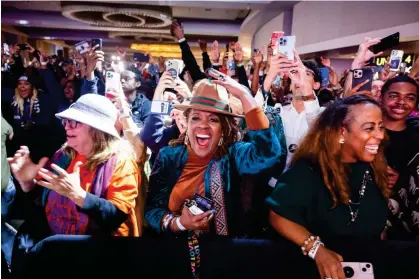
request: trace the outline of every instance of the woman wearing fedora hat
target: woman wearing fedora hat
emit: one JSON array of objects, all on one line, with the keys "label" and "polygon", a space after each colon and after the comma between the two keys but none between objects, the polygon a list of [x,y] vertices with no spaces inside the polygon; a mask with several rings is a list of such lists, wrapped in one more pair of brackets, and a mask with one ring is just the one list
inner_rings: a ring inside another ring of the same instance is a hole
[{"label": "woman wearing fedora hat", "polygon": [[14,157],[8,159],[13,173],[24,192],[37,193],[36,188],[41,191],[38,197],[41,201],[49,228],[49,232],[53,235],[103,235],[138,236],[139,232],[135,210],[140,176],[131,145],[127,142],[121,139],[115,128],[115,123],[117,119],[117,108],[105,97],[94,94],[86,94],[80,98],[66,110],[55,115],[61,120],[66,131],[67,141],[46,165],[48,158],[42,158],[38,164],[33,163],[29,157],[29,149],[23,145],[16,153]]},{"label": "woman wearing fedora hat", "polygon": [[[207,231],[219,235],[237,236],[241,234],[240,226],[242,213],[240,199],[239,176],[246,174],[255,174],[276,164],[280,157],[280,145],[277,138],[269,126],[269,121],[248,90],[244,87],[227,76],[223,75],[220,80],[210,81],[205,79],[195,84],[192,94],[192,98],[189,104],[174,105],[175,109],[183,110],[187,121],[186,131],[182,133],[178,139],[171,142],[170,146],[161,150],[157,158],[150,178],[145,217],[150,226],[158,232],[170,231],[177,233],[184,231]],[[234,118],[243,116],[232,113],[229,104],[227,91],[241,101],[250,132],[251,141],[247,143],[240,141],[237,123]],[[203,202],[208,210],[196,210],[197,200]],[[210,223],[213,218],[214,222]]]}]

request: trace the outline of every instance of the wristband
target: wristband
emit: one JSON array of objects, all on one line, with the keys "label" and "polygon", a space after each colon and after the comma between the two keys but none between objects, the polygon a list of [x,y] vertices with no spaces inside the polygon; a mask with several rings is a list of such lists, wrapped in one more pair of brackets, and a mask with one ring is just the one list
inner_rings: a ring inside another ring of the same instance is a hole
[{"label": "wristband", "polygon": [[45,66],[49,63],[47,62],[41,62],[39,63],[43,66]]},{"label": "wristband", "polygon": [[235,65],[238,67],[243,67],[245,65],[242,63],[240,63]]},{"label": "wristband", "polygon": [[308,256],[314,260],[317,252],[320,246],[324,246],[324,245],[319,239],[315,241],[312,247],[308,253]]},{"label": "wristband", "polygon": [[186,231],[186,228],[182,225],[180,221],[180,217],[177,217],[175,221],[178,228],[182,231]]},{"label": "wristband", "polygon": [[212,63],[212,66],[219,66],[219,63]]},{"label": "wristband", "polygon": [[187,40],[184,38],[181,39],[180,40],[179,38],[178,43],[181,43]]}]

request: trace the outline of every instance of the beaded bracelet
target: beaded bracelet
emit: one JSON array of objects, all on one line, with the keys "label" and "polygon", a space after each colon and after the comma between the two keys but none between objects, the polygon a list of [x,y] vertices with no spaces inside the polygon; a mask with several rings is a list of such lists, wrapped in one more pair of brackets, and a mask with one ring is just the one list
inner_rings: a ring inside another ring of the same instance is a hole
[{"label": "beaded bracelet", "polygon": [[303,255],[307,255],[309,253],[306,250],[309,243],[315,240],[319,240],[321,239],[317,236],[318,237],[312,236],[311,236],[305,240],[303,246],[302,244],[301,248]]},{"label": "beaded bracelet", "polygon": [[173,220],[174,217],[175,219],[175,215],[171,213],[166,214],[163,218],[162,223],[162,228],[164,231],[168,231],[169,227],[169,224],[170,226],[172,220]]}]

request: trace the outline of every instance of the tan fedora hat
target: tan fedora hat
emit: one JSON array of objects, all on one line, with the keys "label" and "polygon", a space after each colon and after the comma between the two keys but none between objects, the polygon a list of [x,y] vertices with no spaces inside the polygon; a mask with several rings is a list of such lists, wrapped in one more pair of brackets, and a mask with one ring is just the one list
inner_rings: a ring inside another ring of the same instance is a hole
[{"label": "tan fedora hat", "polygon": [[181,104],[173,105],[174,108],[179,110],[184,111],[188,109],[193,109],[211,112],[218,113],[235,117],[244,117],[244,115],[236,114],[232,109],[228,95],[227,90],[223,86],[213,83],[207,79],[203,79],[195,84],[192,93],[192,97],[189,104]]}]

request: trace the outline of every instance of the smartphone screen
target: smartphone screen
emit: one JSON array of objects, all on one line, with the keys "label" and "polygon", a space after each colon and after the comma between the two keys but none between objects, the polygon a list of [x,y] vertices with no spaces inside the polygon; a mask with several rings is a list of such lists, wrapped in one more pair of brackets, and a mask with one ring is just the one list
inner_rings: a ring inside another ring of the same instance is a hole
[{"label": "smartphone screen", "polygon": [[3,54],[9,56],[10,56],[10,54],[9,47],[7,43],[3,43]]},{"label": "smartphone screen", "polygon": [[371,46],[370,50],[375,54],[388,49],[391,49],[398,45],[400,38],[400,33],[398,32],[395,33],[380,40],[382,41],[376,45],[372,46]]},{"label": "smartphone screen", "polygon": [[75,46],[76,49],[78,53],[82,55],[83,54],[87,53],[88,52],[90,47],[88,42],[86,41],[82,41],[78,43]]},{"label": "smartphone screen", "polygon": [[321,86],[324,88],[328,86],[329,82],[329,75],[330,71],[329,68],[325,67],[321,67],[320,69],[320,73],[322,81],[321,82]]}]

